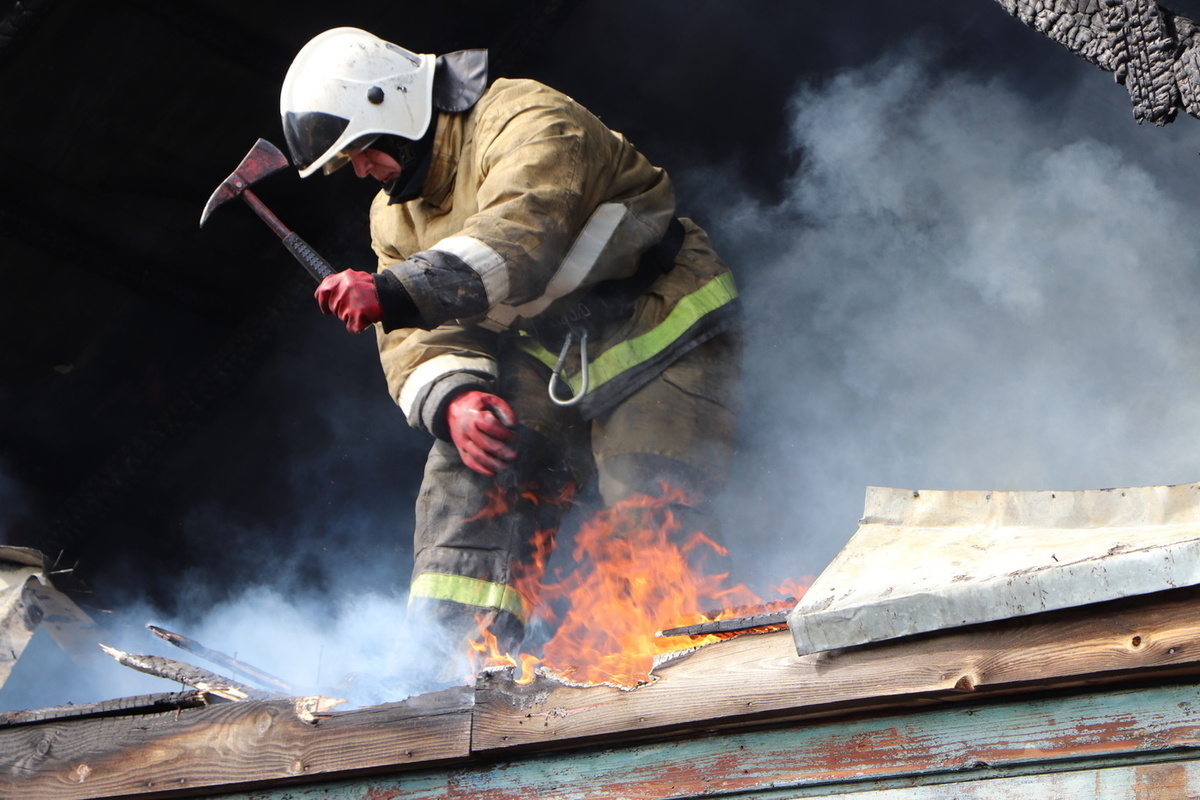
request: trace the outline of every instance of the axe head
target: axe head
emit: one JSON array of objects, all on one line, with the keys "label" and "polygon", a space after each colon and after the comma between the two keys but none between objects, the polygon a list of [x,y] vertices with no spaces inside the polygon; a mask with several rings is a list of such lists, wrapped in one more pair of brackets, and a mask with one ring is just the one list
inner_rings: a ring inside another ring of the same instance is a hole
[{"label": "axe head", "polygon": [[263,178],[289,166],[289,162],[285,155],[275,146],[264,139],[259,138],[237,167],[217,188],[210,197],[203,210],[200,221],[202,227],[213,210],[227,201],[240,195],[250,186]]}]

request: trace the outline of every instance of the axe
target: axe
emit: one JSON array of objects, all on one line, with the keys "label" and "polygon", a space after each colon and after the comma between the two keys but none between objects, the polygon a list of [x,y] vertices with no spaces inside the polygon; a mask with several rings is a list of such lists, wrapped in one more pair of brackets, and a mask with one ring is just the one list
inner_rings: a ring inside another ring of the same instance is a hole
[{"label": "axe", "polygon": [[200,220],[200,227],[204,225],[213,210],[239,195],[279,237],[290,252],[318,282],[334,273],[330,265],[294,232],[287,228],[265,205],[249,187],[253,184],[290,165],[285,155],[269,141],[259,138],[235,170],[218,186],[205,205]]}]

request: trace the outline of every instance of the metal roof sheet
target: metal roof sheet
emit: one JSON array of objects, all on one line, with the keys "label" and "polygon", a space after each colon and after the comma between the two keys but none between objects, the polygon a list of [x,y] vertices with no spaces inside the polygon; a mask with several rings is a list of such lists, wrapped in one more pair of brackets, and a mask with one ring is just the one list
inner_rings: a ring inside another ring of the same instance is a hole
[{"label": "metal roof sheet", "polygon": [[1200,584],[1200,483],[1182,485],[1077,491],[919,491],[871,487],[867,491],[864,515],[857,532],[789,615],[789,624],[800,655],[937,630],[992,621]]}]

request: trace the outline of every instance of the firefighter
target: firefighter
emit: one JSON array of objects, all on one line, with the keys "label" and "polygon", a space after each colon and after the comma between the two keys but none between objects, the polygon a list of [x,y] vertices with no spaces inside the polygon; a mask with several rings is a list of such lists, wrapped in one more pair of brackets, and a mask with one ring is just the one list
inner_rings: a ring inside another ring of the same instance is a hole
[{"label": "firefighter", "polygon": [[473,636],[481,618],[510,649],[520,642],[533,598],[517,589],[518,575],[529,575],[534,534],[558,529],[574,488],[591,485],[608,506],[636,493],[659,494],[664,482],[685,492],[674,511],[690,530],[712,531],[711,498],[726,480],[731,460],[742,345],[735,283],[701,227],[676,215],[674,187],[667,174],[571,98],[533,80],[500,79],[488,84],[486,50],[459,51],[438,57],[415,53],[354,28],[337,28],[317,36],[298,53],[281,88],[281,112],[287,143],[302,177],[351,165],[358,176],[381,182],[369,214],[378,272],[345,271],[326,278],[315,293],[322,312],[338,316],[352,333],[374,326],[389,391],[410,425],[435,437],[418,498],[409,615],[439,623],[456,641]]}]

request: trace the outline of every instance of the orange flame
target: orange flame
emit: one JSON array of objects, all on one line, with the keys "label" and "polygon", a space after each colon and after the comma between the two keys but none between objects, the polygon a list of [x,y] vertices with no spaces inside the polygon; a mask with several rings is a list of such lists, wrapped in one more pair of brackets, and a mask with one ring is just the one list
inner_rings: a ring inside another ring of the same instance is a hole
[{"label": "orange flame", "polygon": [[[707,558],[727,555],[725,549],[700,532],[686,532],[670,507],[688,504],[686,493],[664,484],[661,496],[636,495],[592,516],[576,533],[571,557],[575,567],[552,583],[542,582],[546,563],[553,549],[553,531],[539,532],[534,543],[535,557],[531,565],[517,572],[515,587],[537,619],[557,625],[555,634],[542,648],[541,657],[524,652],[516,656],[501,653],[491,632],[484,630],[476,651],[475,668],[511,666],[517,683],[532,683],[536,666],[581,683],[607,683],[628,687],[647,682],[658,655],[728,638],[730,634],[687,638],[655,636],[658,630],[789,607],[803,594],[806,584],[796,580],[775,589],[788,597],[763,608],[761,599],[744,585],[727,586],[728,573],[709,574],[704,567]],[[708,614],[699,610],[716,606],[722,610]]]}]

